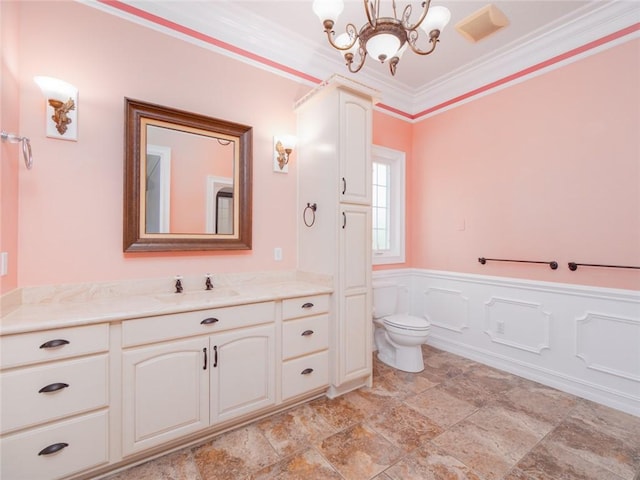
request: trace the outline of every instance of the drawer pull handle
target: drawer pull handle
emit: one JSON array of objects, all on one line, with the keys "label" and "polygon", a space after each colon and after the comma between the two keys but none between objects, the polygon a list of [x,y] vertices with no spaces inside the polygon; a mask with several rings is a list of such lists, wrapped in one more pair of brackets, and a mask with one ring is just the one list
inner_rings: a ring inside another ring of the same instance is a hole
[{"label": "drawer pull handle", "polygon": [[49,393],[58,391],[69,387],[69,385],[65,383],[53,383],[41,388],[38,393]]},{"label": "drawer pull handle", "polygon": [[206,370],[207,368],[207,348],[203,348],[204,357],[204,361],[203,370]]},{"label": "drawer pull handle", "polygon": [[305,309],[311,308],[315,305],[313,303],[309,302],[302,304],[302,308]]},{"label": "drawer pull handle", "polygon": [[213,347],[214,353],[214,362],[213,366],[214,368],[217,367],[218,363],[218,351],[217,346],[215,346]]},{"label": "drawer pull handle", "polygon": [[219,321],[218,319],[214,317],[210,317],[205,319],[200,322],[203,325],[208,325],[216,323]]},{"label": "drawer pull handle", "polygon": [[38,455],[48,455],[53,454],[69,446],[69,444],[67,443],[56,443],[46,447],[39,452]]},{"label": "drawer pull handle", "polygon": [[70,342],[66,340],[62,339],[54,339],[56,340],[51,340],[46,342],[42,344],[39,348],[43,349],[44,348],[54,348],[63,346],[69,344]]},{"label": "drawer pull handle", "polygon": [[307,375],[312,373],[313,371],[313,369],[311,368],[307,368],[305,369],[300,373],[303,375]]},{"label": "drawer pull handle", "polygon": [[302,332],[301,336],[309,336],[313,334],[315,332],[312,330],[307,330],[303,332]]}]

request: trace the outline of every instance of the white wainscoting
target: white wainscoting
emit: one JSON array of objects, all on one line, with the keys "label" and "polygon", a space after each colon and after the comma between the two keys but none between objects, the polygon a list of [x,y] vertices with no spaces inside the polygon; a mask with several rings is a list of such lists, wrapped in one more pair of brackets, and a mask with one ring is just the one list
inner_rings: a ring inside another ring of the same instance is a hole
[{"label": "white wainscoting", "polygon": [[640,292],[636,291],[437,271],[414,269],[374,271],[374,278],[396,282],[408,288],[407,310],[413,315],[426,317],[432,325],[428,343],[433,346],[603,404],[635,415],[640,416]]}]

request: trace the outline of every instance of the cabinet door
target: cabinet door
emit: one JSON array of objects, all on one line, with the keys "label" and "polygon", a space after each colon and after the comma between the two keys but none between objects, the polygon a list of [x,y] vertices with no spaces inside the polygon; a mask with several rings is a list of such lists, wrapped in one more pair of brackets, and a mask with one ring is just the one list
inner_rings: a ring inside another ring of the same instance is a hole
[{"label": "cabinet door", "polygon": [[209,336],[125,351],[123,355],[123,451],[125,455],[137,452],[199,430],[209,425],[209,370],[205,360],[209,346]]},{"label": "cabinet door", "polygon": [[340,201],[348,203],[371,204],[371,176],[372,108],[369,100],[341,91],[340,96],[340,187]]},{"label": "cabinet door", "polygon": [[211,341],[211,417],[212,423],[218,423],[275,404],[275,326],[271,324],[212,336]]},{"label": "cabinet door", "polygon": [[340,257],[341,273],[340,280],[338,332],[338,368],[336,385],[371,374],[372,363],[371,352],[372,344],[371,288],[371,207],[353,205],[349,206],[343,205],[341,210],[342,220],[340,231]]}]

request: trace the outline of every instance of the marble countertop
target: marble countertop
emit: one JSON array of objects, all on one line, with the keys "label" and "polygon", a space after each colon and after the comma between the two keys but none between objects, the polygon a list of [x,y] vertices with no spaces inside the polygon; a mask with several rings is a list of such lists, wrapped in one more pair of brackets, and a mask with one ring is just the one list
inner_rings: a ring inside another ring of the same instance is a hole
[{"label": "marble countertop", "polygon": [[195,290],[185,289],[184,293],[154,293],[150,292],[131,294],[94,295],[80,294],[61,296],[58,291],[56,296],[44,297],[32,302],[21,304],[0,318],[0,335],[5,335],[50,329],[124,320],[128,319],[245,304],[330,293],[333,289],[325,282],[314,282],[306,280],[279,278],[272,281],[248,282],[218,286],[209,291],[203,289]]}]

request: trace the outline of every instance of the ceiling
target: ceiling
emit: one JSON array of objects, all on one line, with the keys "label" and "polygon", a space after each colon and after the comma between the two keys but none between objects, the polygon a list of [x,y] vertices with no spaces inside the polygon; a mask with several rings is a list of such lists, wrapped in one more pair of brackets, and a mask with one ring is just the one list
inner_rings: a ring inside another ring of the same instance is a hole
[{"label": "ceiling", "polygon": [[[417,118],[459,98],[463,98],[545,62],[573,51],[583,53],[585,45],[592,43],[595,49],[621,38],[639,37],[638,27],[621,35],[640,21],[640,3],[635,1],[601,0],[495,0],[433,0],[432,5],[444,5],[451,11],[451,21],[442,33],[436,50],[428,56],[419,56],[408,50],[400,61],[395,77],[391,76],[387,65],[368,57],[363,69],[357,74],[349,73],[340,54],[329,46],[320,21],[312,11],[312,0],[202,1],[103,1],[99,0],[90,5],[222,53],[310,84],[316,84],[337,73],[380,91],[382,105],[390,111],[408,118]],[[510,25],[477,43],[471,43],[455,30],[457,22],[491,2],[507,16]],[[366,20],[363,4],[360,0],[345,0],[345,7],[334,28],[338,35],[350,21],[360,28]],[[391,0],[382,0],[382,13],[391,16]],[[418,1],[413,0],[414,21],[420,10]],[[398,0],[398,12],[411,2]],[[605,42],[596,42],[608,36],[612,39]],[[421,45],[426,48],[426,39],[421,37]]]}]

